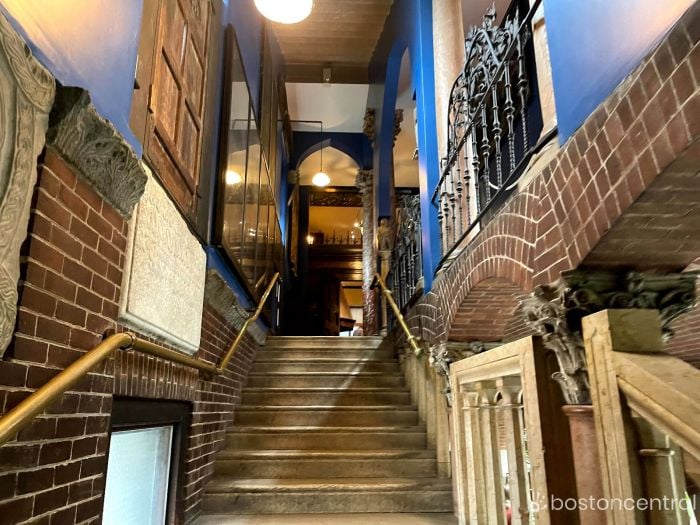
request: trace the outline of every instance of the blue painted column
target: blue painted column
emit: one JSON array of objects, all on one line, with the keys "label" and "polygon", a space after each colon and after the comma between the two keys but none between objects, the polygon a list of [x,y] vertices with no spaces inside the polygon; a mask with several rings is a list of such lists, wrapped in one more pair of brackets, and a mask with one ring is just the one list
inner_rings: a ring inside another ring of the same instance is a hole
[{"label": "blue painted column", "polygon": [[426,292],[432,288],[433,276],[441,255],[438,215],[438,209],[431,204],[431,195],[439,180],[439,161],[438,156],[435,92],[435,78],[433,52],[432,13],[432,0],[414,0],[418,3],[416,15],[416,32],[412,44],[412,56],[413,80],[416,91],[416,98],[418,125],[419,175],[420,187],[424,285]]}]

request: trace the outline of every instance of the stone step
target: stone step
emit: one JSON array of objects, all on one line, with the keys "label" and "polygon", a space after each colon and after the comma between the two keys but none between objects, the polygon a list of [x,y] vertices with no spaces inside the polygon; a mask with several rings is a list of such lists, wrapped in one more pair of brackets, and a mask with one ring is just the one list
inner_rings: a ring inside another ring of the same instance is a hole
[{"label": "stone step", "polygon": [[293,426],[286,427],[246,426],[241,425],[228,432],[226,438],[226,448],[238,450],[262,450],[266,449],[299,450],[366,450],[389,449],[426,449],[426,434],[424,426],[349,427]]},{"label": "stone step", "polygon": [[265,349],[280,349],[291,348],[314,349],[319,348],[334,352],[354,348],[371,349],[379,347],[383,341],[383,337],[335,337],[331,336],[307,337],[281,336],[271,336],[266,339]]},{"label": "stone step", "polygon": [[354,450],[324,451],[282,450],[248,451],[235,451],[225,450],[218,456],[215,473],[240,478],[322,478],[363,477],[367,478],[382,477],[432,477],[437,475],[435,451],[427,450],[384,450],[378,451]]},{"label": "stone step", "polygon": [[245,387],[242,393],[242,404],[246,405],[267,406],[363,406],[390,405],[410,405],[410,394],[408,390],[401,389],[397,390],[389,388],[341,389],[311,389],[307,388],[289,389],[251,388]]},{"label": "stone step", "polygon": [[332,360],[319,359],[299,361],[297,360],[285,361],[265,361],[259,360],[254,362],[251,373],[288,373],[293,374],[297,373],[318,372],[342,373],[365,372],[396,373],[400,373],[400,368],[397,361],[340,361]]},{"label": "stone step", "polygon": [[452,508],[451,483],[449,479],[433,478],[373,478],[327,479],[234,479],[219,476],[213,479],[203,500],[203,510],[207,513],[253,514],[258,513],[315,513],[370,512],[449,512]]},{"label": "stone step", "polygon": [[278,349],[265,347],[258,352],[257,359],[266,361],[279,360],[298,360],[325,358],[339,360],[392,360],[397,358],[392,350],[356,348],[345,348],[340,351],[330,348],[323,348],[313,349],[292,347],[283,349]]},{"label": "stone step", "polygon": [[402,405],[355,406],[350,407],[336,406],[257,406],[241,405],[235,411],[235,423],[239,425],[289,426],[293,425],[310,426],[365,426],[418,425],[418,413],[415,408]]},{"label": "stone step", "polygon": [[317,388],[353,388],[376,387],[404,387],[404,375],[397,373],[368,373],[364,371],[360,373],[313,373],[291,374],[252,373],[248,375],[247,386],[255,388],[275,387],[284,388],[297,388],[302,387]]}]

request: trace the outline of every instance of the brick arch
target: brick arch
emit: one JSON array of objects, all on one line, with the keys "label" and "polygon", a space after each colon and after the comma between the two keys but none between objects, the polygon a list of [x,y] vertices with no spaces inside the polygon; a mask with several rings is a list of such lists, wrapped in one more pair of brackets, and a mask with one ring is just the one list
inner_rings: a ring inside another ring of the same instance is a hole
[{"label": "brick arch", "polygon": [[534,184],[513,198],[499,214],[489,222],[468,247],[468,251],[461,254],[439,280],[438,291],[440,298],[440,309],[444,314],[444,329],[441,340],[447,339],[459,308],[478,284],[493,278],[513,284],[522,294],[532,290],[534,249],[538,226],[537,219],[539,212],[538,184]]},{"label": "brick arch", "polygon": [[503,277],[489,277],[474,285],[456,310],[447,332],[448,340],[465,342],[477,340],[487,342],[502,341],[507,329],[511,325],[514,314],[518,311],[524,292],[520,286]]}]

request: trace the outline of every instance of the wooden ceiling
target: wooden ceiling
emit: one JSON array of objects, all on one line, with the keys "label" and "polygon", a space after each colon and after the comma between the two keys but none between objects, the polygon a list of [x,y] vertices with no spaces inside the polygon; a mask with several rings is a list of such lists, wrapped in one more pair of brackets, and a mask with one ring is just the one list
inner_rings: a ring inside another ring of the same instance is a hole
[{"label": "wooden ceiling", "polygon": [[368,83],[368,66],[392,4],[394,0],[314,0],[313,11],[307,19],[297,24],[288,25],[280,24],[272,24],[286,62],[286,82],[323,82],[323,68],[330,66],[332,74],[331,83]]}]

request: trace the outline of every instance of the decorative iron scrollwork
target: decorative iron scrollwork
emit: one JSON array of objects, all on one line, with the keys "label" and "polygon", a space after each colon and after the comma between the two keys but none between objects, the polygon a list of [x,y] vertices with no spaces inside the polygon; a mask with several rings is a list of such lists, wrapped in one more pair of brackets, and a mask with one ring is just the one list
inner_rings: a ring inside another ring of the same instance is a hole
[{"label": "decorative iron scrollwork", "polygon": [[539,128],[529,125],[532,88],[528,74],[534,55],[525,47],[532,35],[529,26],[541,0],[537,0],[523,17],[517,7],[512,9],[500,25],[496,23],[497,17],[495,6],[491,6],[484,16],[482,24],[471,28],[465,41],[465,66],[453,84],[448,105],[447,140],[446,156],[441,161],[441,178],[434,191],[432,201],[438,210],[443,255],[461,241],[477,219],[491,204],[498,194],[513,187],[513,180],[521,171],[519,167],[528,156],[532,154],[528,133]]}]

